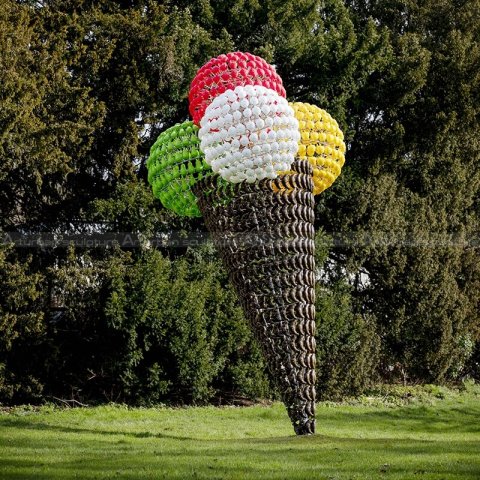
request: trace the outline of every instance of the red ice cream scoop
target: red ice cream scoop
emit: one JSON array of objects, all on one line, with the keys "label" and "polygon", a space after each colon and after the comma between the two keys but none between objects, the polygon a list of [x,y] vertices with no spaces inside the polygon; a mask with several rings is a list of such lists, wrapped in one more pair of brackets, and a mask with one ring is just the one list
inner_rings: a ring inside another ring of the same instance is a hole
[{"label": "red ice cream scoop", "polygon": [[199,125],[207,107],[217,96],[238,86],[255,85],[260,85],[275,91],[281,96],[285,98],[286,94],[281,78],[276,72],[275,68],[263,59],[250,53],[232,52],[217,57],[210,60],[202,67],[198,71],[191,84],[189,95],[189,110],[195,124]]}]

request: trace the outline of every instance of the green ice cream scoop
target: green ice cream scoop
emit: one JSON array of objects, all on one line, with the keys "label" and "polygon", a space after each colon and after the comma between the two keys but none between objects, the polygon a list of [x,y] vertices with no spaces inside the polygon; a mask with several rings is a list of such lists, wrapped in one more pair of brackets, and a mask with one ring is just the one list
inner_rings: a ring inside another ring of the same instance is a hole
[{"label": "green ice cream scoop", "polygon": [[201,213],[197,205],[197,200],[192,191],[193,185],[206,176],[213,173],[210,166],[206,164],[203,154],[200,150],[200,141],[198,137],[199,128],[190,121],[187,121],[169,128],[160,134],[150,151],[150,155],[147,161],[148,180],[152,187],[154,196],[160,200],[165,208],[169,209],[182,216],[200,217]]}]

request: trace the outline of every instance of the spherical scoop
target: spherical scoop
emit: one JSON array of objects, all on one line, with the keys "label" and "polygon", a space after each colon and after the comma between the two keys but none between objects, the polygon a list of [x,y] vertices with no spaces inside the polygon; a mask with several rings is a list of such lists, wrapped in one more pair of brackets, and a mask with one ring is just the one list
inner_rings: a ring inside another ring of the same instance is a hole
[{"label": "spherical scoop", "polygon": [[190,121],[181,124],[177,124],[161,133],[155,143],[151,148],[150,155],[147,161],[148,180],[152,187],[154,196],[160,199],[165,208],[169,209],[182,216],[197,217],[201,215],[196,198],[192,191],[193,185],[205,176],[213,173],[205,161],[204,156],[200,149],[200,141],[198,137],[198,127]]},{"label": "spherical scoop", "polygon": [[285,99],[286,95],[280,76],[276,73],[275,68],[267,63],[264,59],[249,53],[231,52],[212,59],[199,69],[191,84],[189,95],[189,105],[190,113],[195,124],[200,125],[200,121],[203,116],[208,105],[219,95],[238,86],[255,85],[260,85],[275,91]]},{"label": "spherical scoop", "polygon": [[238,86],[233,90],[229,90],[215,98],[207,108],[201,122],[199,134],[202,150],[205,154],[205,160],[212,168],[215,173],[219,173],[225,180],[235,183],[246,181],[250,183],[267,178],[273,179],[282,171],[289,169],[294,160],[300,138],[298,123],[288,102],[274,91],[261,86]]},{"label": "spherical scoop", "polygon": [[314,194],[315,196],[331,186],[340,174],[345,161],[345,155],[346,147],[343,140],[344,136],[337,123],[326,111],[314,105],[298,102],[290,103],[290,104],[299,123],[301,138],[299,143],[298,158],[301,160],[307,160],[313,167]]}]

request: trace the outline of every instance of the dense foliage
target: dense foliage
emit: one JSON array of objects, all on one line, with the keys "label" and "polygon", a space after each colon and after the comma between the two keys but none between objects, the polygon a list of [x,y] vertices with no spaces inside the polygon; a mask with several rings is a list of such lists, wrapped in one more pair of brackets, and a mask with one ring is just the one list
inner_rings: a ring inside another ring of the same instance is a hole
[{"label": "dense foliage", "polygon": [[[0,235],[5,238],[0,247],[0,402],[40,401],[53,396],[93,400],[121,400],[144,404],[166,401],[199,403],[233,396],[264,397],[273,395],[264,364],[211,245],[172,248],[148,241],[153,237],[191,234],[203,229],[201,220],[182,220],[165,211],[153,198],[147,185],[145,163],[149,148],[161,130],[187,118],[187,92],[194,73],[209,58],[226,51],[241,50],[257,53],[276,65],[291,100],[312,102],[331,112],[347,135],[347,163],[337,183],[317,198],[319,280],[317,294],[319,393],[324,399],[356,393],[375,380],[445,382],[480,373],[480,270],[478,239],[480,228],[480,0],[361,0],[169,1],[7,0],[0,3]],[[56,241],[67,234],[89,239],[92,234],[129,232],[139,240],[137,244],[96,246],[32,242],[41,233]]]}]

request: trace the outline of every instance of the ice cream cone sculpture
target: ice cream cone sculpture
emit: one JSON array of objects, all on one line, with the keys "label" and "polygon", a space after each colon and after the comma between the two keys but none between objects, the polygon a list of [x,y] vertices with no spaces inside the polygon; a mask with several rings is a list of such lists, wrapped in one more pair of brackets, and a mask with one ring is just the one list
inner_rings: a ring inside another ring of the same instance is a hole
[{"label": "ice cream cone sculpture", "polygon": [[296,433],[300,435],[315,433],[315,328],[314,195],[328,188],[340,173],[344,161],[345,145],[338,125],[327,112],[315,106],[296,102],[288,105],[282,82],[275,69],[260,58],[247,53],[234,52],[213,59],[200,69],[192,82],[189,98],[193,121],[170,128],[162,134],[152,148],[147,164],[154,193],[164,205],[180,214],[194,216],[202,215],[223,261],[247,319],[260,345],[272,377],[277,385]]}]

